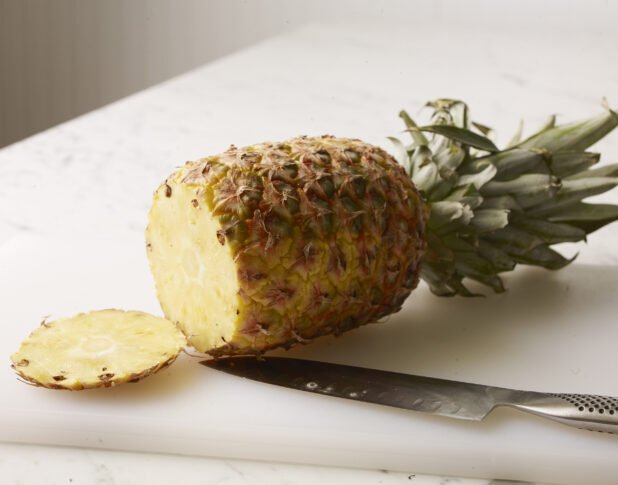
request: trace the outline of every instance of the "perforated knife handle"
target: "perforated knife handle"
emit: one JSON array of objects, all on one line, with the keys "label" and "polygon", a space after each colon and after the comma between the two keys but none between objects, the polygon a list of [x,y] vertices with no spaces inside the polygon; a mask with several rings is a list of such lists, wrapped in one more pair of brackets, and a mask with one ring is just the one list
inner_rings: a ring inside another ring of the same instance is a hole
[{"label": "perforated knife handle", "polygon": [[521,394],[514,396],[512,402],[507,402],[503,404],[568,425],[583,429],[618,434],[618,399],[604,396],[581,394],[548,394],[533,392],[521,392]]}]

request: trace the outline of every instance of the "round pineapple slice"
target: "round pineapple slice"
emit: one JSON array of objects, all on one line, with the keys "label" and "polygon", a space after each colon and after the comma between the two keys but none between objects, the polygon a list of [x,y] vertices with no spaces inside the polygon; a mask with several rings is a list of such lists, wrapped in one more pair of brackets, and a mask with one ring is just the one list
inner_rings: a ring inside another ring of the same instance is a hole
[{"label": "round pineapple slice", "polygon": [[22,344],[19,350],[11,356],[12,366],[24,379],[38,386],[55,389],[79,390],[104,386],[108,387],[125,382],[135,382],[156,372],[173,362],[187,342],[184,335],[168,320],[137,311],[126,311],[111,309],[79,314],[71,318],[42,323]]}]

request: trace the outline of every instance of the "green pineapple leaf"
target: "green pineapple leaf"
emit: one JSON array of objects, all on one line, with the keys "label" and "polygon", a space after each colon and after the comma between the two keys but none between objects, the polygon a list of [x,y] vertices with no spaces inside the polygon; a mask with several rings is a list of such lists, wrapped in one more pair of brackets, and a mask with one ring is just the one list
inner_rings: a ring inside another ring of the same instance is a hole
[{"label": "green pineapple leaf", "polygon": [[[479,296],[466,288],[466,279],[477,281],[500,293],[505,290],[499,273],[513,270],[517,264],[535,265],[554,270],[567,265],[576,258],[566,258],[550,246],[557,243],[585,241],[588,234],[618,219],[618,205],[584,203],[583,199],[613,189],[618,183],[618,163],[591,169],[600,159],[599,153],[584,151],[618,126],[618,115],[604,103],[605,112],[591,119],[564,125],[556,125],[556,116],[552,115],[538,132],[521,141],[523,128],[522,122],[507,148],[501,152],[487,136],[492,133],[489,128],[470,119],[468,107],[462,101],[441,99],[426,104],[434,108],[430,125],[418,126],[404,110],[399,114],[414,142],[407,148],[395,138],[391,138],[398,159],[425,198],[429,214],[426,231],[427,249],[420,274],[435,294],[442,296]],[[479,130],[483,135],[470,131],[470,125]],[[471,147],[482,152],[470,152]]]},{"label": "green pineapple leaf", "polygon": [[452,140],[474,148],[489,152],[495,152],[499,151],[493,142],[487,138],[471,131],[467,129],[449,125],[429,125],[411,129],[408,131],[419,131],[428,132],[444,136]]}]

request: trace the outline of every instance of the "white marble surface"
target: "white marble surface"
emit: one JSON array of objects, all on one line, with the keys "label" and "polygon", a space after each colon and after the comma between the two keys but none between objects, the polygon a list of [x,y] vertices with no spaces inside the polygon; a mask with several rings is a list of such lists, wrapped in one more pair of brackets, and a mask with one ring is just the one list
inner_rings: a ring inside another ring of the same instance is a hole
[{"label": "white marble surface", "polygon": [[0,443],[0,482],[4,485],[66,484],[131,485],[146,483],[153,485],[174,483],[207,485],[224,484],[279,485],[313,485],[317,483],[367,485],[398,485],[402,484],[425,485],[536,485],[528,482],[432,476],[418,473],[302,465],[294,464],[146,453],[77,448]]},{"label": "white marble surface", "polygon": [[[533,33],[517,36],[483,28],[472,31],[435,31],[419,22],[400,27],[307,26],[289,35],[281,36],[49,130],[0,151],[0,244],[17,234],[127,234],[141,239],[152,191],[172,169],[188,160],[224,150],[230,143],[240,145],[304,134],[332,134],[357,137],[388,147],[385,137],[401,130],[398,109],[405,108],[415,115],[424,101],[438,97],[459,97],[469,102],[474,118],[499,130],[499,142],[507,141],[521,116],[531,126],[539,125],[549,112],[563,114],[565,121],[597,113],[604,94],[615,107],[618,102],[618,67],[614,58],[618,37],[612,32]],[[1,444],[0,474],[3,483],[134,483],[138,481],[202,483],[314,483],[319,480],[331,483],[488,483],[483,481],[414,476],[410,473],[390,473],[198,458]],[[606,263],[617,262],[613,243],[618,235],[618,224],[603,230],[603,238],[593,235],[579,257],[584,262]],[[618,135],[598,143],[605,162],[618,159]],[[617,200],[613,193],[602,198]]]},{"label": "white marble surface", "polygon": [[422,475],[409,472],[396,472],[385,470],[370,470],[286,464],[171,455],[121,452],[117,451],[0,444],[0,482],[4,485],[64,484],[133,485],[141,483],[156,484],[181,483],[185,485],[245,484],[250,485],[313,485],[317,483],[367,485],[514,485],[524,483],[502,480],[468,479]]}]

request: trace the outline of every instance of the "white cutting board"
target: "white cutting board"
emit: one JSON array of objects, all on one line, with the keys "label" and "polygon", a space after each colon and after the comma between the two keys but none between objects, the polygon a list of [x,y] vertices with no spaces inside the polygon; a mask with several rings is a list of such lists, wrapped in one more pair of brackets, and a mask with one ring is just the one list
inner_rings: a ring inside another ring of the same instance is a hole
[{"label": "white cutting board", "polygon": [[[198,360],[183,355],[169,368],[137,384],[78,392],[54,391],[20,384],[8,364],[8,357],[44,316],[63,317],[87,310],[114,307],[160,313],[140,236],[129,236],[86,240],[12,239],[0,247],[0,352],[6,364],[0,368],[0,440],[9,441],[367,467],[450,475],[518,479],[577,484],[609,484],[618,482],[618,436],[574,429],[510,409],[497,409],[479,424],[289,390],[226,375],[198,365]],[[433,297],[422,284],[402,310],[383,324],[368,326],[338,338],[328,338],[280,354],[530,390],[618,395],[618,272],[616,267],[575,265],[558,272],[522,268],[507,279],[508,293],[473,299]]]}]

